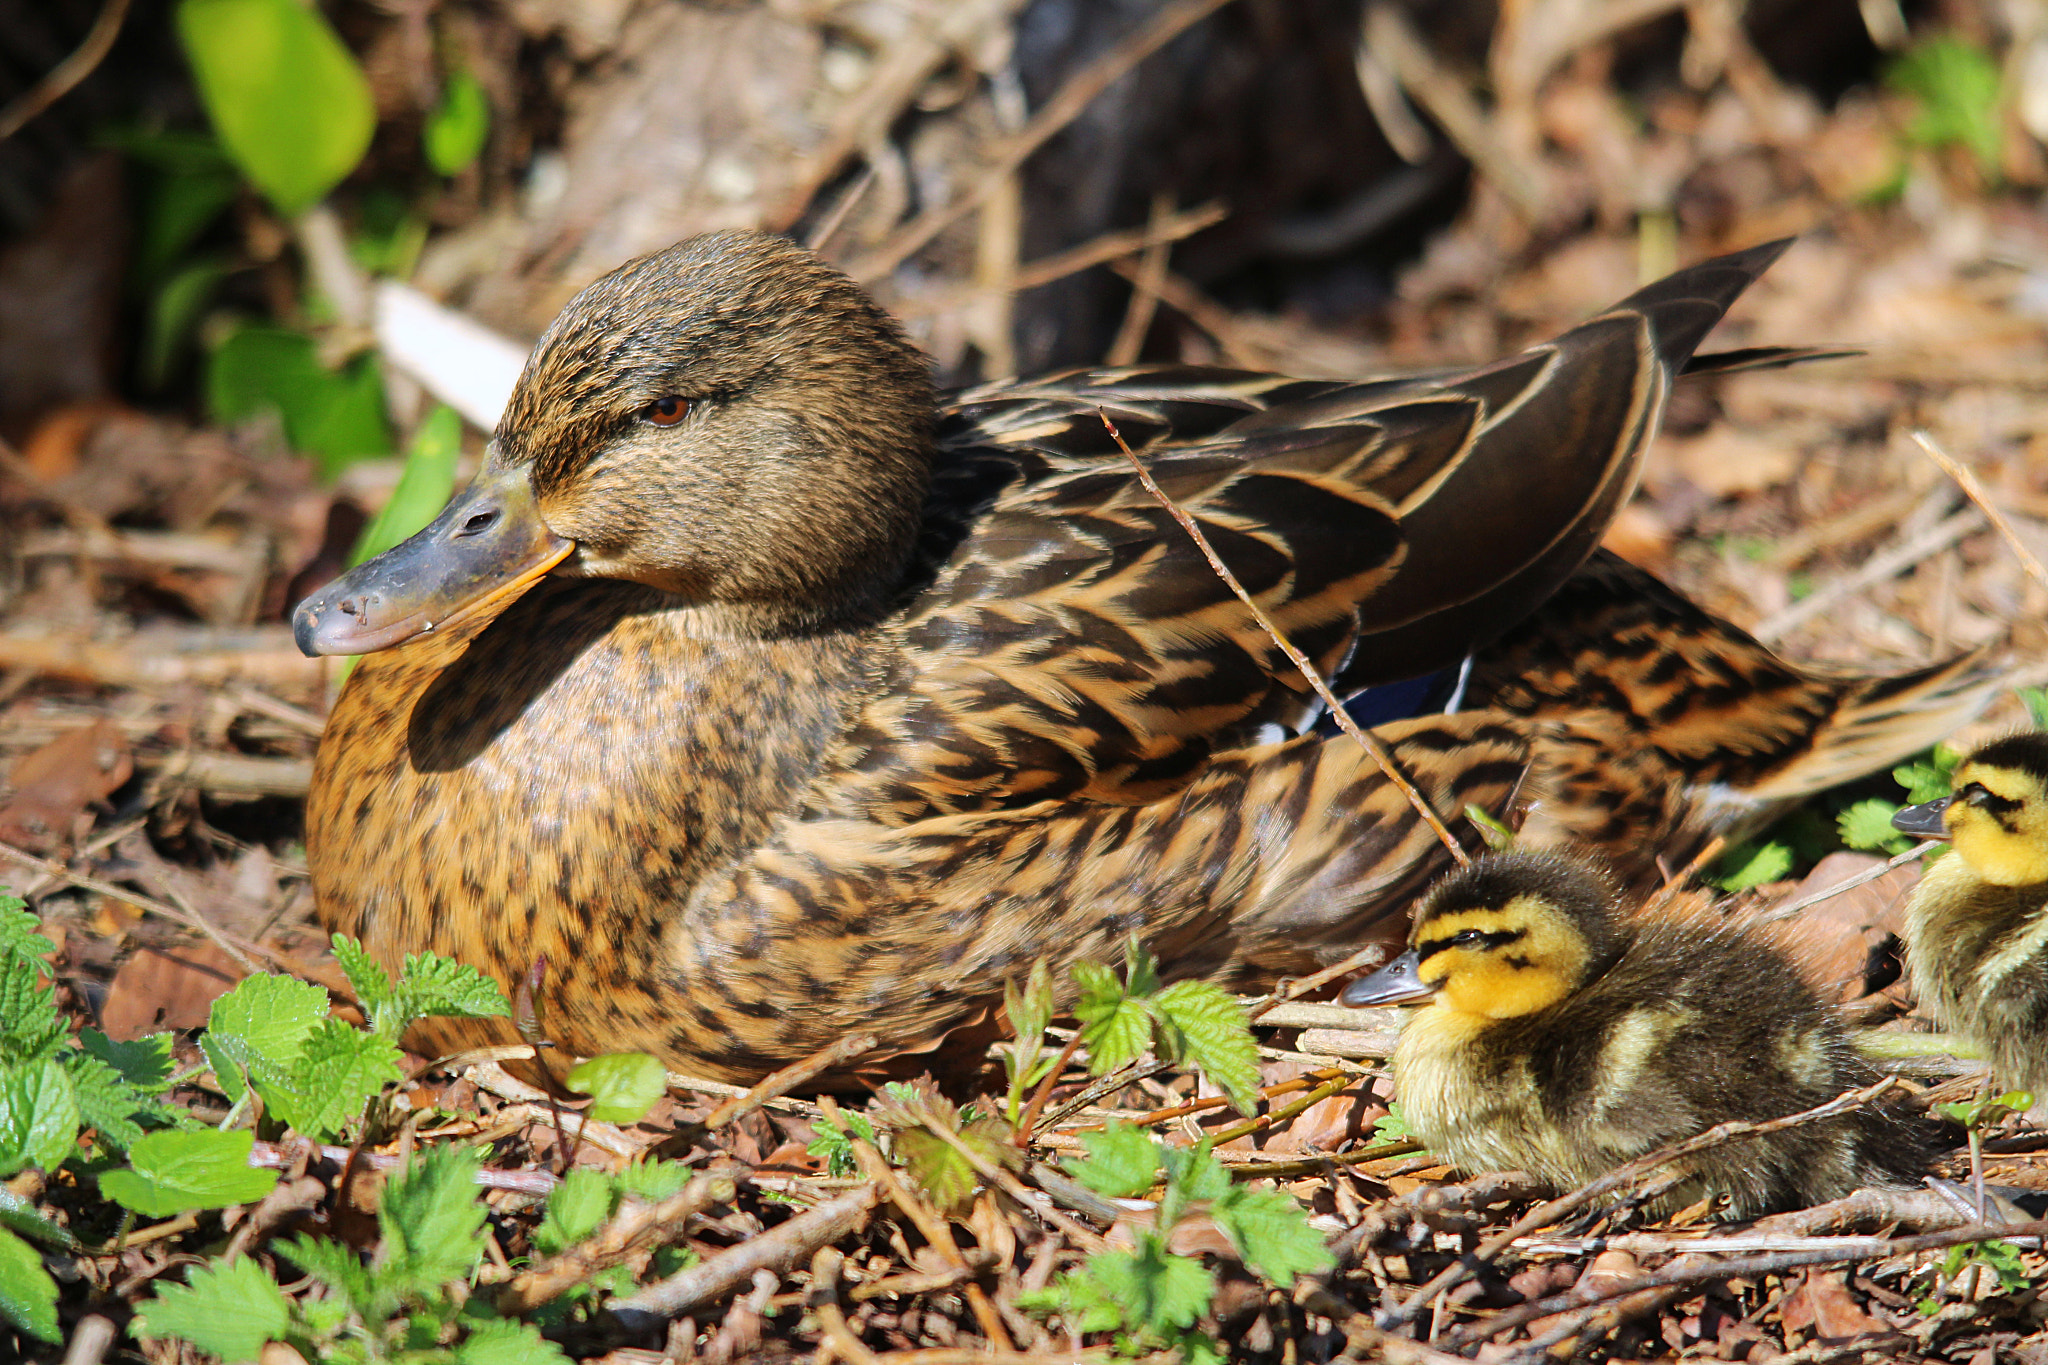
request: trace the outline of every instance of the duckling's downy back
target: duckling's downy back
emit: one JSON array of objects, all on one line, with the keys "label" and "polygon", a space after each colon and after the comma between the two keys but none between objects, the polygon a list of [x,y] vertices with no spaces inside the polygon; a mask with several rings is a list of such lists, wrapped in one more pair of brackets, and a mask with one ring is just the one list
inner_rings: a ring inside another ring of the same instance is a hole
[{"label": "duckling's downy back", "polygon": [[[1409,1125],[1431,1148],[1465,1170],[1524,1168],[1567,1190],[1649,1151],[1730,1120],[1761,1121],[1799,1112],[1879,1079],[1877,1071],[1854,1051],[1836,1015],[1820,1001],[1779,951],[1754,933],[1686,920],[1624,917],[1605,882],[1582,864],[1529,853],[1484,859],[1438,884],[1418,912],[1412,940],[1416,980],[1434,997],[1404,1028],[1393,1067]],[[1867,1108],[1850,1116],[1723,1144],[1686,1160],[1686,1179],[1657,1203],[1666,1212],[1709,1193],[1726,1195],[1734,1217],[1841,1197],[1862,1186],[1912,1183],[1934,1153],[1931,1126],[1889,1108]],[[1369,1003],[1377,994],[1368,978],[1345,995],[1349,1003]]]}]

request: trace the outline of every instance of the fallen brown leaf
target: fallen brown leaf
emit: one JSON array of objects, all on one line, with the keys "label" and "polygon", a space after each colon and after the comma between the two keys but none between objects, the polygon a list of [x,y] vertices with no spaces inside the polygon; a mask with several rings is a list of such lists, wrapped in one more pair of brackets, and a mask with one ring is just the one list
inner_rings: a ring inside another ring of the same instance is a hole
[{"label": "fallen brown leaf", "polygon": [[11,798],[0,812],[0,840],[44,852],[75,838],[79,821],[91,804],[101,801],[127,781],[133,771],[133,759],[125,740],[113,723],[103,719],[62,735],[18,760],[10,776]]},{"label": "fallen brown leaf", "polygon": [[190,1029],[206,1024],[212,1002],[233,987],[247,972],[212,942],[164,949],[144,946],[129,957],[116,972],[102,1008],[101,1027],[114,1040],[131,1040],[161,1029]]}]

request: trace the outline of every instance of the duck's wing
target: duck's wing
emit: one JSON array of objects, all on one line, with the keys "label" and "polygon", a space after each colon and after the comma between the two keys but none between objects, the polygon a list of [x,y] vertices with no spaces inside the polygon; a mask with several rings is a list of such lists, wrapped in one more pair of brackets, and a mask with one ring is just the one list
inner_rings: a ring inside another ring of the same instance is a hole
[{"label": "duck's wing", "polygon": [[1527,614],[1583,562],[1632,488],[1672,380],[1728,306],[1785,247],[1776,243],[1681,270],[1550,343],[1462,375],[1343,384],[1194,369],[1086,372],[962,394],[944,422],[927,551],[931,574],[894,622],[904,664],[862,744],[909,787],[877,795],[883,803],[966,808],[1053,796],[1149,802],[1183,782],[1210,751],[1297,729],[1315,708],[1307,686],[1166,510],[1141,486],[1103,419],[1108,419],[1280,629],[1342,691],[1450,665]]}]

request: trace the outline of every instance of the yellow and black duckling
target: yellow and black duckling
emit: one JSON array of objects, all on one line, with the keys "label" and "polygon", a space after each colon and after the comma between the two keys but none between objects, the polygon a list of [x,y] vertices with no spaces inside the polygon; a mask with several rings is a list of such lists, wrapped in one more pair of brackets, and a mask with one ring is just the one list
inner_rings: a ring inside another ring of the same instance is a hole
[{"label": "yellow and black duckling", "polygon": [[1952,795],[1901,810],[1892,823],[1906,833],[1952,840],[1952,854],[1927,865],[1909,901],[1903,929],[1907,961],[1917,998],[1948,1027],[1985,1048],[1998,1081],[2048,1099],[2048,733],[2033,732],[2007,736],[1976,749],[1953,770]]},{"label": "yellow and black duckling", "polygon": [[[1569,1191],[1644,1153],[1730,1120],[1762,1121],[1802,1111],[1878,1079],[1878,1072],[1852,1048],[1841,1024],[1779,950],[1757,935],[1728,925],[1623,915],[1614,888],[1584,863],[1550,855],[1515,853],[1483,857],[1434,886],[1416,911],[1408,952],[1344,990],[1346,1005],[1429,1002],[1404,1023],[1392,1064],[1398,1099],[1410,1130],[1433,1151],[1467,1172],[1522,1169]],[[1838,1198],[1864,1186],[1915,1184],[1934,1156],[1933,1125],[1893,1109],[1866,1109],[1842,1118],[1724,1144],[1686,1159],[1683,1182],[1660,1202],[1665,1212],[1709,1194],[1725,1195],[1735,1218]]]},{"label": "yellow and black duckling", "polygon": [[[535,1004],[560,1056],[645,1049],[683,1072],[749,1080],[855,1030],[876,1030],[893,1056],[992,1024],[1003,984],[1040,959],[1113,958],[1136,932],[1171,974],[1250,985],[1403,933],[1402,910],[1449,860],[1394,786],[1352,741],[1322,729],[1315,697],[1134,475],[1101,421],[1106,413],[1281,627],[1364,712],[1437,810],[1454,820],[1472,802],[1541,841],[1586,840],[1630,873],[1786,798],[1920,749],[1973,712],[1988,686],[1969,660],[1883,681],[1800,672],[1611,557],[1587,558],[1632,487],[1670,385],[1707,331],[1782,243],[1690,267],[1547,344],[1465,374],[1351,384],[1177,366],[1083,372],[935,397],[926,360],[854,284],[792,243],[725,233],[624,265],[572,300],[531,356],[476,479],[425,531],[302,603],[296,629],[307,652],[364,653],[326,727],[308,806],[309,857],[320,916],[388,961],[432,948],[514,983],[547,959]],[[424,1048],[513,1039],[503,1022],[447,1026],[414,1040]]]}]

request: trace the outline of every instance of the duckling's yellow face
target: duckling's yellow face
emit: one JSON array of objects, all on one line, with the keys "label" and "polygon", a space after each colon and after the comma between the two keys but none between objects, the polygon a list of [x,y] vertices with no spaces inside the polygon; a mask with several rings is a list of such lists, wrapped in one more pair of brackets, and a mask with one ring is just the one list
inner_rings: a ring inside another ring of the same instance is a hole
[{"label": "duckling's yellow face", "polygon": [[1612,890],[1600,875],[1582,863],[1543,854],[1509,853],[1481,858],[1438,883],[1417,909],[1408,952],[1376,973],[1352,983],[1340,998],[1349,1005],[1393,1004],[1429,997],[1435,1007],[1480,1020],[1507,1019],[1541,1010],[1570,996],[1617,957],[1626,939],[1615,916]]},{"label": "duckling's yellow face", "polygon": [[2048,882],[2048,784],[2038,771],[1974,757],[1958,766],[1954,779],[1954,794],[1945,811],[1945,824],[1957,854],[1985,881],[1998,885],[2020,886]]},{"label": "duckling's yellow face", "polygon": [[1591,955],[1589,945],[1570,917],[1546,897],[1534,893],[1517,895],[1501,906],[1473,906],[1435,915],[1419,926],[1414,937],[1418,981],[1434,990],[1439,1003],[1461,1013],[1495,1019],[1511,1018],[1546,1008],[1571,994],[1585,980]]}]

